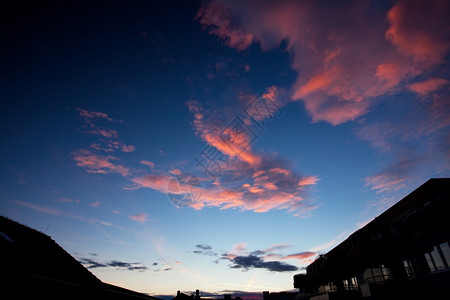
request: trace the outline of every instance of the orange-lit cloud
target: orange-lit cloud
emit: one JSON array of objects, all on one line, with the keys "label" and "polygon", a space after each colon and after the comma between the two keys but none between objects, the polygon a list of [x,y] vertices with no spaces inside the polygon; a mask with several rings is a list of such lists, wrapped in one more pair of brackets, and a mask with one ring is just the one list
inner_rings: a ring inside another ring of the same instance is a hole
[{"label": "orange-lit cloud", "polygon": [[75,162],[77,166],[85,168],[89,173],[98,173],[102,174],[117,173],[123,176],[127,176],[130,175],[130,169],[119,164],[114,164],[113,162],[118,160],[118,158],[112,156],[98,155],[93,153],[88,150],[84,149],[80,149],[73,152]]},{"label": "orange-lit cloud", "polygon": [[299,253],[291,254],[283,257],[283,259],[296,259],[302,261],[304,261],[311,258],[316,255],[317,255],[317,252],[301,252]]},{"label": "orange-lit cloud", "polygon": [[438,1],[400,1],[393,7],[389,11],[387,15],[390,25],[386,33],[386,38],[395,45],[396,45],[401,53],[407,56],[411,56],[416,62],[432,65],[442,63],[450,47],[450,42],[448,37],[450,33],[448,26],[448,12],[450,8],[448,1],[436,0]]},{"label": "orange-lit cloud", "polygon": [[269,50],[285,42],[287,50],[292,56],[292,68],[298,72],[298,77],[292,88],[292,101],[301,100],[314,122],[324,121],[337,125],[356,119],[368,113],[378,97],[404,91],[411,82],[422,76],[427,76],[432,68],[444,63],[450,48],[450,32],[446,13],[450,10],[448,1],[411,1],[401,0],[388,9],[375,1],[362,3],[354,1],[344,3],[308,1],[286,1],[273,2],[241,1],[209,1],[204,3],[196,16],[210,34],[214,34],[225,40],[227,46],[242,50],[248,48],[251,43],[259,43],[263,50]]},{"label": "orange-lit cloud", "polygon": [[[177,184],[176,194],[186,194],[185,198],[193,201],[189,205],[196,209],[201,209],[206,206],[212,206],[224,209],[236,208],[243,210],[251,210],[257,212],[265,212],[275,209],[284,209],[299,216],[313,209],[313,205],[305,201],[306,190],[304,186],[316,184],[318,180],[315,176],[303,176],[291,170],[285,162],[270,155],[256,153],[249,141],[247,132],[242,131],[240,137],[234,137],[226,122],[222,121],[221,116],[213,113],[195,101],[190,101],[186,104],[194,117],[193,126],[198,136],[206,142],[211,149],[228,157],[227,163],[222,165],[220,178],[216,178],[212,183],[208,183],[207,173],[201,180],[203,184],[200,199],[191,199],[193,195],[189,195],[189,185]],[[160,180],[164,179],[163,186],[167,187],[168,183],[171,179],[167,178],[163,175],[154,174],[147,178],[136,178],[134,182],[144,187],[150,187],[162,191]],[[276,101],[276,87],[271,87],[261,96]],[[238,152],[233,147],[235,143],[241,147]],[[177,176],[182,174],[170,172]],[[223,139],[224,133],[228,140]],[[154,183],[158,178],[158,184]]]},{"label": "orange-lit cloud", "polygon": [[[260,163],[261,159],[259,156],[251,152],[250,138],[246,132],[235,132],[232,127],[228,128],[223,123],[213,122],[211,120],[205,121],[204,112],[202,106],[198,102],[191,100],[186,103],[186,104],[194,117],[193,125],[196,131],[196,133],[210,145],[214,147],[222,153],[231,157],[237,157],[248,163],[250,165],[256,165]],[[228,137],[228,139],[224,140],[224,136]]]},{"label": "orange-lit cloud", "polygon": [[418,94],[423,95],[421,96],[426,96],[435,91],[440,89],[444,86],[449,84],[450,82],[449,80],[442,78],[430,78],[430,79],[420,82],[413,83],[408,86],[408,88]]}]

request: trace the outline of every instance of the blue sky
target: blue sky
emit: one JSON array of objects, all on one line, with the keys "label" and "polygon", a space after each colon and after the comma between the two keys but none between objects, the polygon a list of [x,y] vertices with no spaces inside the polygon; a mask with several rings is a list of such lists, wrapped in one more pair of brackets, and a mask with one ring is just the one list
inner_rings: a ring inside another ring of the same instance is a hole
[{"label": "blue sky", "polygon": [[345,238],[431,177],[449,177],[449,60],[448,4],[440,1],[418,1],[414,6],[402,1],[351,1],[338,4],[328,1],[265,1],[256,6],[254,1],[160,2],[146,1],[95,3],[84,2],[10,5],[2,34],[6,42],[1,51],[1,183],[0,206],[1,214],[48,234],[103,281],[150,294],[174,294],[176,290],[220,293],[224,291],[279,291],[292,289],[292,276]]}]

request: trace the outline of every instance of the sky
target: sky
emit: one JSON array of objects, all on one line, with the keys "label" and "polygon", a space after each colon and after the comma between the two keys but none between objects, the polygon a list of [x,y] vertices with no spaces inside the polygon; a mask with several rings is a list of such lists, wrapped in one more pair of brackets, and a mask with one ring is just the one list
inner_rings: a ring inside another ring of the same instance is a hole
[{"label": "sky", "polygon": [[293,290],[293,275],[298,274],[321,253],[325,253],[430,178],[450,176],[450,79],[449,75],[450,25],[450,1],[393,1],[135,1],[127,1],[55,1],[2,3],[0,62],[1,75],[0,214],[46,233],[102,281],[153,295],[175,295],[177,290],[188,292],[198,289],[203,293],[282,291]]}]

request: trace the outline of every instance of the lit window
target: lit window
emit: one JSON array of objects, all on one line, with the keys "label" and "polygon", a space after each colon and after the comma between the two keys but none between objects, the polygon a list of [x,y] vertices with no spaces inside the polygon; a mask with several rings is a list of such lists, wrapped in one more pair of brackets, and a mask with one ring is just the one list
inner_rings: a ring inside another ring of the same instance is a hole
[{"label": "lit window", "polygon": [[350,281],[352,288],[352,289],[356,289],[355,290],[359,288],[358,282],[356,277],[352,277]]},{"label": "lit window", "polygon": [[347,290],[349,290],[350,289],[349,282],[348,280],[343,280],[344,289]]},{"label": "lit window", "polygon": [[434,246],[431,252],[425,253],[425,256],[430,272],[433,272],[442,270],[447,269],[449,268],[450,256],[450,250],[448,242],[446,242],[439,245]]},{"label": "lit window", "polygon": [[349,279],[351,280],[344,279],[346,280],[343,280],[344,289],[347,290],[357,290],[358,288],[358,282],[356,278],[357,277],[353,277]]},{"label": "lit window", "polygon": [[429,270],[432,272],[448,269],[449,268],[450,258],[450,251],[449,244],[450,243],[446,242],[439,245],[434,246],[432,251],[427,253],[425,253],[425,258],[426,258]]},{"label": "lit window", "polygon": [[408,278],[409,279],[411,280],[415,278],[415,275],[414,270],[411,263],[409,259],[404,259],[403,262],[404,267]]},{"label": "lit window", "polygon": [[390,268],[388,268],[383,265],[380,265],[377,267],[365,269],[363,276],[366,281],[370,283],[374,283],[383,284],[384,282],[393,278]]}]

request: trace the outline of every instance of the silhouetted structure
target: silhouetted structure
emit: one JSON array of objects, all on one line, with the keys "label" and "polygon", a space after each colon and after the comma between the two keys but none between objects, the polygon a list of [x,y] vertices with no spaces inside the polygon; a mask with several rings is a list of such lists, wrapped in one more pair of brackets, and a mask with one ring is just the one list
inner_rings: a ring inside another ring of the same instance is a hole
[{"label": "silhouetted structure", "polygon": [[142,299],[159,300],[157,298],[112,285],[103,283],[76,260],[47,235],[13,221],[4,217],[0,217],[0,280],[2,288],[1,295],[13,295],[10,299]]},{"label": "silhouetted structure", "polygon": [[285,292],[287,291],[281,292],[274,292],[270,293],[269,291],[264,291],[263,294],[263,300],[295,300],[297,296],[300,293],[296,292]]},{"label": "silhouetted structure", "polygon": [[365,226],[351,235],[344,241],[326,254],[320,256],[307,267],[307,273],[294,275],[294,287],[299,288],[303,299],[446,299],[450,299],[450,219],[449,215],[450,201],[450,179],[431,179],[425,183]]},{"label": "silhouetted structure", "polygon": [[[178,290],[177,292],[177,296],[174,297],[173,300],[216,300],[220,298],[202,297],[200,296],[200,292],[197,288],[195,295],[193,294],[190,296],[186,294],[182,293]],[[225,294],[223,297],[224,300],[241,300],[241,298],[240,297],[232,298],[232,295],[228,294]]]}]

